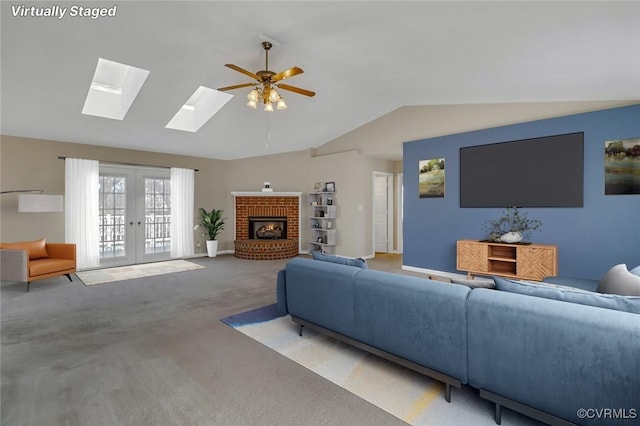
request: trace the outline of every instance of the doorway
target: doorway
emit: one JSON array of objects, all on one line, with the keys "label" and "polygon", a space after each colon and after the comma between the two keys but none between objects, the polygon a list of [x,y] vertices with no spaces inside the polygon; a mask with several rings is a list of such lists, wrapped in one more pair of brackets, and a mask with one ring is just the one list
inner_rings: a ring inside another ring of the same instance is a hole
[{"label": "doorway", "polygon": [[169,259],[171,248],[170,226],[171,222],[171,188],[170,171],[166,169],[129,167],[125,166],[100,166],[99,189],[99,244],[100,264],[104,266],[128,265]]},{"label": "doorway", "polygon": [[372,184],[373,190],[373,228],[372,232],[373,236],[373,251],[380,253],[393,253],[394,231],[394,193],[393,174],[389,173],[374,171]]}]

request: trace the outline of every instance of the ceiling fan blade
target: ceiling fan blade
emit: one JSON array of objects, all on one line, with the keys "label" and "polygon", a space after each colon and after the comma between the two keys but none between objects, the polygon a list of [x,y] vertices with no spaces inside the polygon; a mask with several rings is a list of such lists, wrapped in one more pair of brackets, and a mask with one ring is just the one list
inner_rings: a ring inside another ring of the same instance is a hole
[{"label": "ceiling fan blade", "polygon": [[288,85],[284,84],[278,84],[277,87],[286,90],[297,93],[303,95],[311,97],[315,96],[315,92],[293,86]]},{"label": "ceiling fan blade", "polygon": [[216,90],[221,91],[225,91],[232,90],[245,87],[254,86],[255,86],[255,83],[243,83],[245,84],[241,84],[230,86],[219,88]]},{"label": "ceiling fan blade", "polygon": [[301,68],[297,67],[293,67],[289,69],[281,72],[275,75],[270,79],[274,82],[276,82],[282,80],[286,78],[289,78],[302,73],[304,72]]},{"label": "ceiling fan blade", "polygon": [[250,77],[259,81],[261,81],[260,80],[257,75],[238,66],[233,64],[225,64],[225,66],[229,68],[244,74]]}]

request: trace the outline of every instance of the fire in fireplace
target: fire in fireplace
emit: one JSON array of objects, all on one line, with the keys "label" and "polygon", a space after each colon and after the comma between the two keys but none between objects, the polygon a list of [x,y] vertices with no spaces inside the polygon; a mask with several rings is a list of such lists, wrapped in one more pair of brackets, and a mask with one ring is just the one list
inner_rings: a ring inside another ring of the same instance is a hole
[{"label": "fire in fireplace", "polygon": [[249,239],[287,239],[287,217],[249,217]]}]

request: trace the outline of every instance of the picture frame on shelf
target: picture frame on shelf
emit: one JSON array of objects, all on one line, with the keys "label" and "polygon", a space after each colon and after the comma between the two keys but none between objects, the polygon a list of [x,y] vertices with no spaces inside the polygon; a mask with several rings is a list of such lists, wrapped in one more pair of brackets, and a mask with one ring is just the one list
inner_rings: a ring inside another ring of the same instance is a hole
[{"label": "picture frame on shelf", "polygon": [[315,182],[314,187],[314,192],[318,193],[322,192],[323,185],[322,182]]},{"label": "picture frame on shelf", "polygon": [[326,182],[325,185],[325,192],[335,192],[335,182]]}]

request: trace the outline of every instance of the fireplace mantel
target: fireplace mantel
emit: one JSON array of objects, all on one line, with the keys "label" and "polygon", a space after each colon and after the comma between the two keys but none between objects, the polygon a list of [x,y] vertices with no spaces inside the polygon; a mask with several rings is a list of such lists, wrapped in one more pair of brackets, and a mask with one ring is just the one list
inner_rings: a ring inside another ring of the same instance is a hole
[{"label": "fireplace mantel", "polygon": [[237,196],[255,197],[266,196],[272,196],[293,197],[301,197],[302,192],[273,192],[251,191],[232,191],[230,195]]}]

